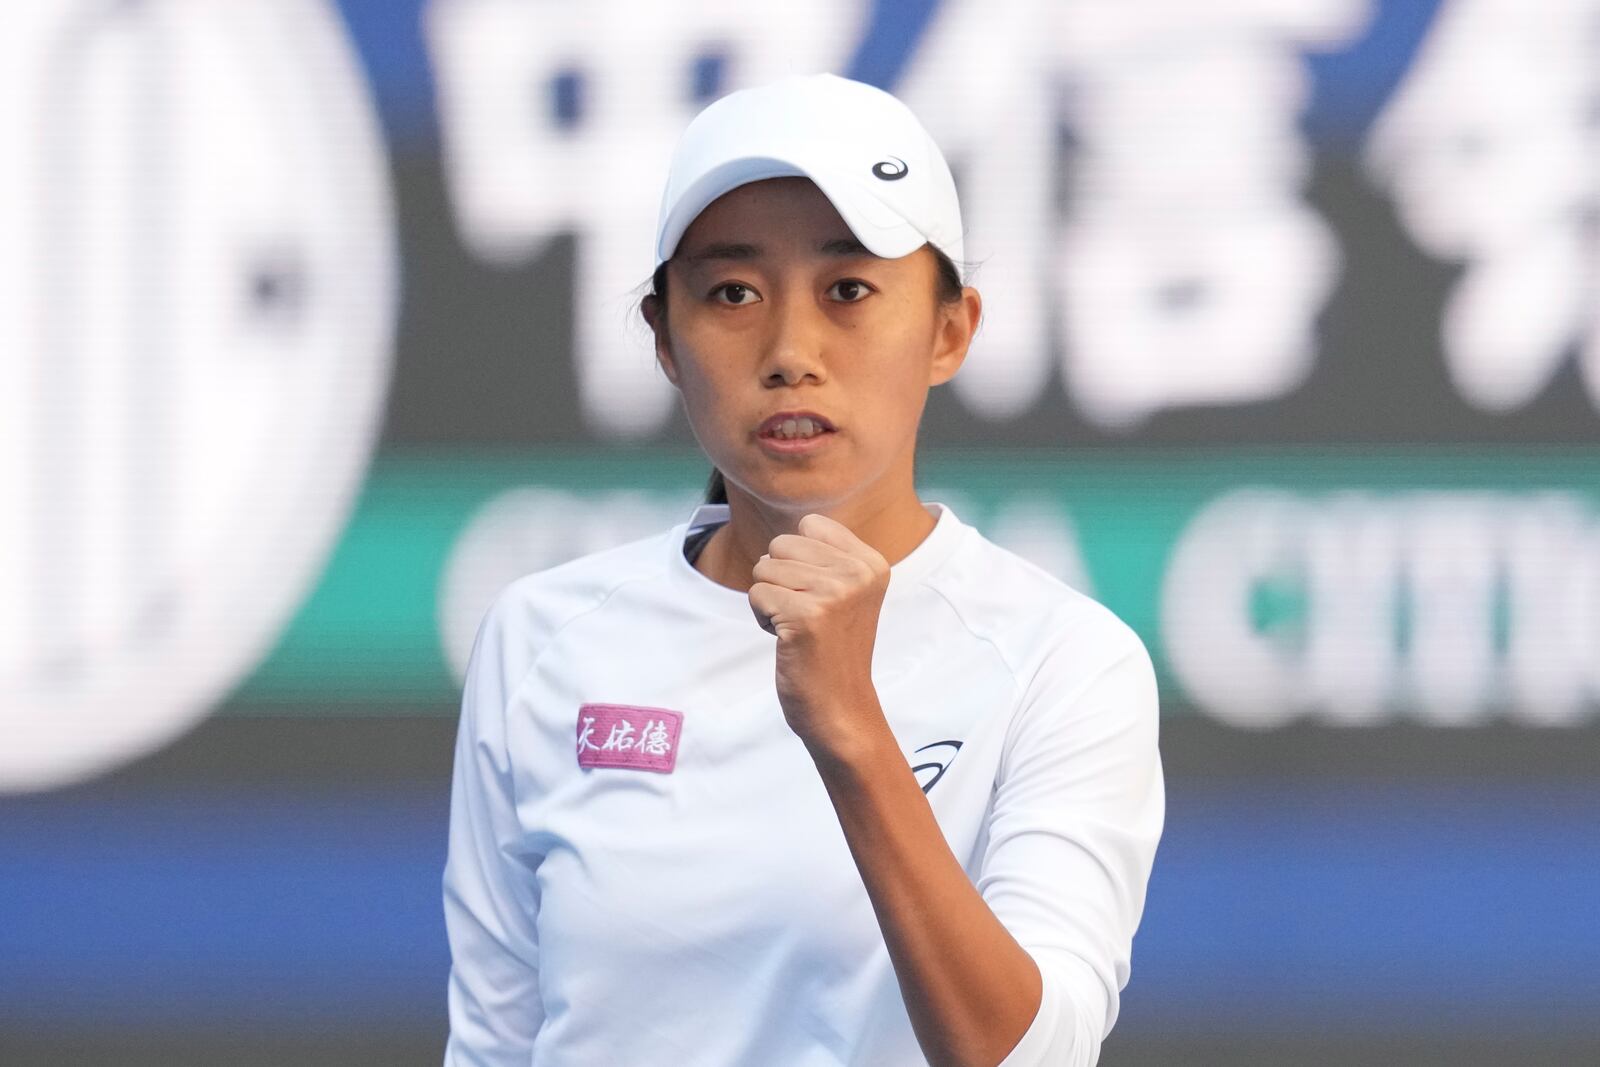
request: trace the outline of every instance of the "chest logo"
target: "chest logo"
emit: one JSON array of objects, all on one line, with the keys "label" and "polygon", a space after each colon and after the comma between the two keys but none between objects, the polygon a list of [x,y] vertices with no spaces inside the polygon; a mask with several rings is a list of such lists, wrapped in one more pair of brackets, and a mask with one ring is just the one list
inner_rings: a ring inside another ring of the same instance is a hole
[{"label": "chest logo", "polygon": [[[942,776],[964,743],[959,740],[946,740],[925,745],[914,751],[920,753],[933,749],[944,749],[949,750],[930,757],[930,761],[912,766],[913,773],[917,775],[924,794],[928,793]],[[924,781],[924,774],[928,771],[933,771],[932,775]],[[936,762],[942,754],[944,762]]]},{"label": "chest logo", "polygon": [[617,704],[585,703],[580,705],[577,720],[577,762],[583,768],[609,767],[669,773],[674,769],[684,713],[662,708]]}]

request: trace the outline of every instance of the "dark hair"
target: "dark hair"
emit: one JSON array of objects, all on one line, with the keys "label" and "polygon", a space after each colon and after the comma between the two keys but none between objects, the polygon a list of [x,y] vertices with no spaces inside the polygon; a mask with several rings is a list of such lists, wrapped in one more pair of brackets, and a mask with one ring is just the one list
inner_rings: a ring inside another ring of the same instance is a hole
[{"label": "dark hair", "polygon": [[[949,305],[961,300],[963,289],[960,272],[948,255],[931,244],[927,244],[936,259],[938,275],[937,301],[942,305]],[[652,274],[649,296],[657,299],[658,315],[664,317],[666,312],[667,274],[667,262],[662,262]],[[725,480],[721,471],[713,465],[706,490],[705,504],[728,504]],[[915,478],[915,460],[914,456],[913,478]]]}]

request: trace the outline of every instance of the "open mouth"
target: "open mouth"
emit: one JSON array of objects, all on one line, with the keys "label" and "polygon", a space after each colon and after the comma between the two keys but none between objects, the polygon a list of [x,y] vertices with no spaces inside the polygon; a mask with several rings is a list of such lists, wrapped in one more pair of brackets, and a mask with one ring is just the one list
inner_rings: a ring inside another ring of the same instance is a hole
[{"label": "open mouth", "polygon": [[825,448],[828,442],[837,432],[819,416],[784,413],[770,418],[764,423],[758,435],[759,443],[768,454],[788,454],[811,453]]},{"label": "open mouth", "polygon": [[766,439],[784,441],[805,440],[836,432],[821,423],[808,417],[800,417],[783,420],[763,430],[760,436]]}]

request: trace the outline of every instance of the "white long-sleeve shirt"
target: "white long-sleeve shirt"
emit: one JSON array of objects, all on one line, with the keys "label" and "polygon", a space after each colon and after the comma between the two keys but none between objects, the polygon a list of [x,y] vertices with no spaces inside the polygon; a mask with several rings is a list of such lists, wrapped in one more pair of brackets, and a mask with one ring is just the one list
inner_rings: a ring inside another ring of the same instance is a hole
[{"label": "white long-sleeve shirt", "polygon": [[[701,575],[683,553],[691,530],[727,519],[727,505],[703,505],[672,530],[519,578],[501,591],[479,625],[465,681],[453,779],[443,903],[450,946],[448,1067],[633,1067],[812,1067],[925,1065],[874,911],[817,768],[783,716],[775,691],[775,638],[759,627],[745,595]],[[1146,648],[1111,611],[984,537],[941,503],[928,503],[939,519],[927,538],[891,569],[871,669],[880,704],[952,849],[986,903],[1041,969],[1044,995],[1034,1021],[1001,1067],[1092,1065],[1115,1019],[1164,815],[1156,684]]]}]

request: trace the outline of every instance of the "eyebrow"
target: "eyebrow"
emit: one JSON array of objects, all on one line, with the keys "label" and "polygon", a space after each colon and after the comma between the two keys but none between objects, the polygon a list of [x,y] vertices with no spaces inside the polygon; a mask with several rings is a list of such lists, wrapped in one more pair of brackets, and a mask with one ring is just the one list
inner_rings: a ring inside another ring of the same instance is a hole
[{"label": "eyebrow", "polygon": [[[685,259],[692,264],[714,261],[745,261],[757,258],[762,254],[758,246],[747,243],[714,243],[688,254]],[[826,255],[839,256],[869,256],[874,255],[855,238],[836,238],[824,242],[818,246],[818,251]]]}]

